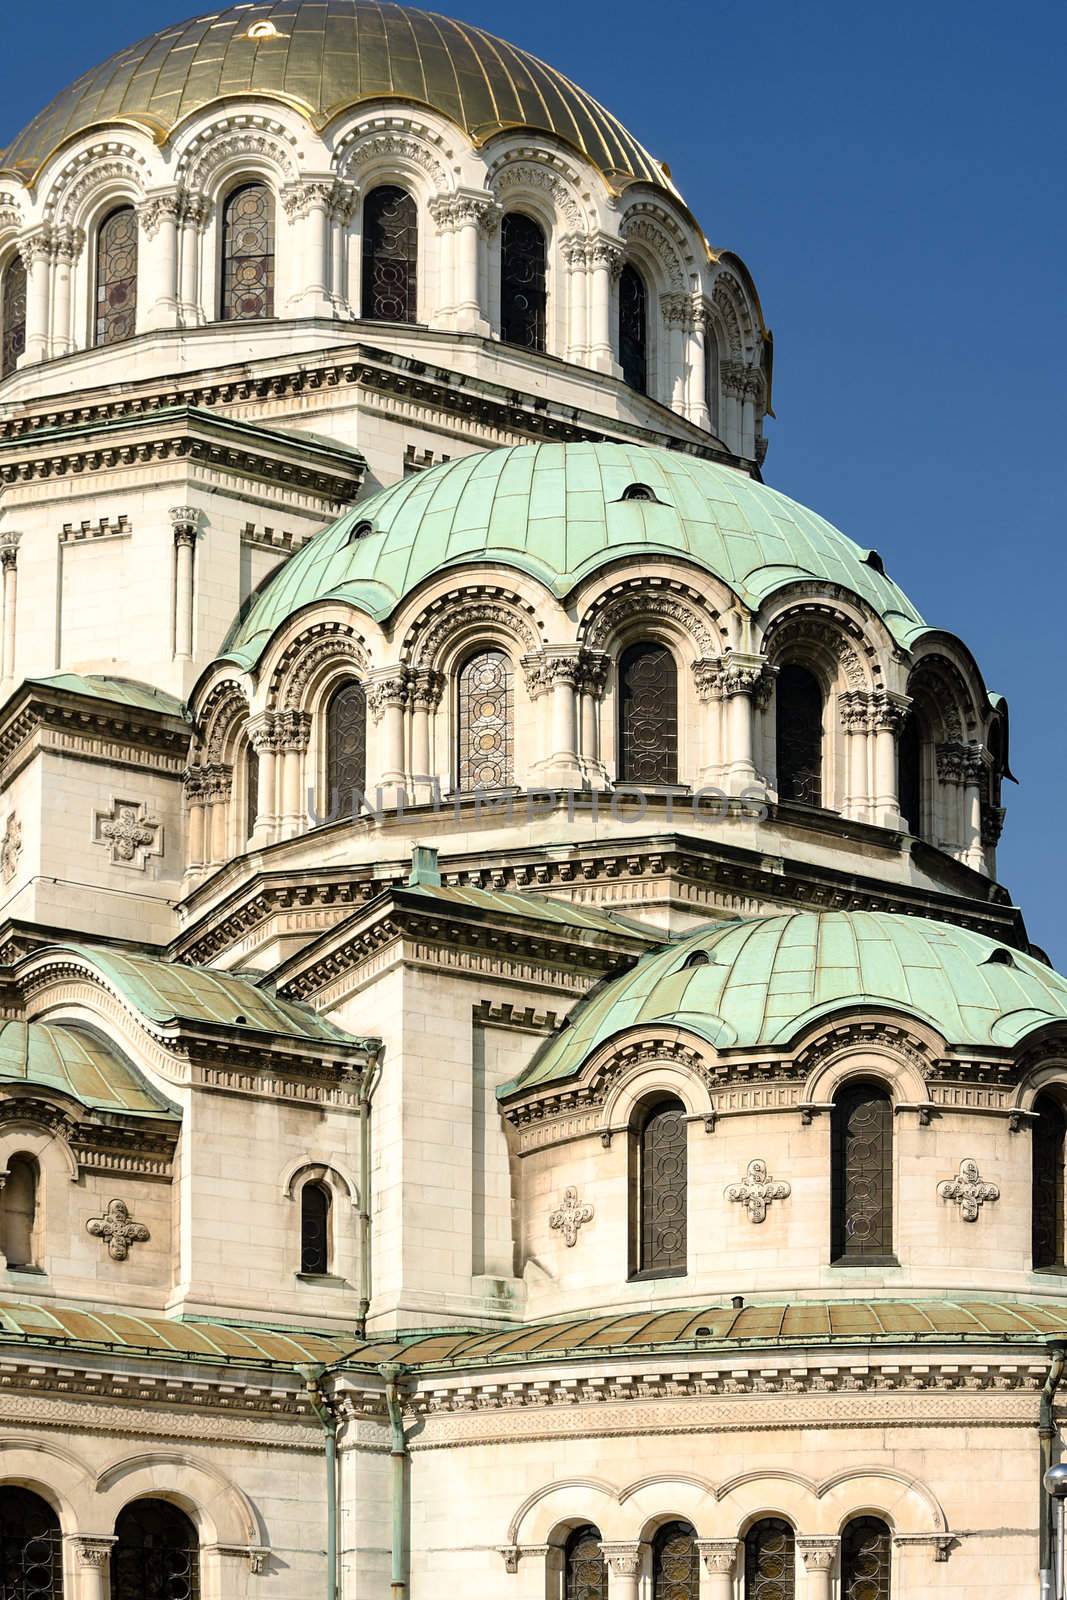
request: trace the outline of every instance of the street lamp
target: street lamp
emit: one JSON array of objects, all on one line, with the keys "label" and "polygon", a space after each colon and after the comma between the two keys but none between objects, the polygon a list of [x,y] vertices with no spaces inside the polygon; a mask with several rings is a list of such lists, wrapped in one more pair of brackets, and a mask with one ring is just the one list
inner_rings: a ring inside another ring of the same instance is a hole
[{"label": "street lamp", "polygon": [[1055,1600],[1067,1600],[1065,1592],[1064,1556],[1065,1548],[1065,1502],[1067,1498],[1067,1463],[1059,1463],[1048,1468],[1044,1474],[1043,1480],[1045,1489],[1055,1504],[1056,1512]]}]

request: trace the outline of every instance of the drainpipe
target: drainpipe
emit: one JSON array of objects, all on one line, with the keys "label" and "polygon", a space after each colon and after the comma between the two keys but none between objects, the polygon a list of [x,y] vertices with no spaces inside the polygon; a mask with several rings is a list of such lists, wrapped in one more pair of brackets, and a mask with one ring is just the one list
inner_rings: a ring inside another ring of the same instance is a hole
[{"label": "drainpipe", "polygon": [[1053,1442],[1056,1436],[1053,1414],[1054,1399],[1063,1375],[1067,1348],[1063,1343],[1050,1341],[1048,1346],[1050,1357],[1050,1366],[1040,1397],[1039,1417],[1040,1465],[1039,1539],[1040,1557],[1040,1600],[1052,1600],[1052,1524],[1050,1500],[1044,1486],[1044,1474],[1052,1464]]},{"label": "drainpipe", "polygon": [[408,1600],[408,1563],[409,1559],[406,1503],[408,1449],[404,1430],[400,1386],[400,1380],[406,1369],[398,1364],[384,1364],[379,1367],[379,1372],[385,1382],[385,1395],[390,1425],[392,1523],[391,1542],[391,1600]]},{"label": "drainpipe", "polygon": [[337,1419],[329,1400],[320,1386],[320,1381],[329,1369],[321,1366],[302,1366],[297,1369],[305,1383],[305,1392],[323,1427],[325,1438],[327,1533],[325,1600],[337,1600],[338,1590],[337,1532],[338,1514],[337,1447]]},{"label": "drainpipe", "polygon": [[360,1207],[358,1216],[361,1295],[357,1312],[357,1332],[361,1339],[366,1338],[366,1323],[371,1297],[372,1249],[371,1229],[370,1122],[370,1102],[380,1076],[380,1041],[373,1041],[367,1065],[361,1075],[359,1089],[360,1145]]}]

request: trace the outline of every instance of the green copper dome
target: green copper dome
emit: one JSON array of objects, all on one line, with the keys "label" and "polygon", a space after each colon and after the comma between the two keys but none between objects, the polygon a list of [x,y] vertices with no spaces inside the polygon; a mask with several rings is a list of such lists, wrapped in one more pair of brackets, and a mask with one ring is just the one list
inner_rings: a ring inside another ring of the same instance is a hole
[{"label": "green copper dome", "polygon": [[1030,956],[1005,947],[980,934],[934,920],[880,912],[799,912],[716,924],[639,960],[634,968],[585,1002],[518,1080],[501,1088],[500,1097],[577,1075],[592,1052],[613,1036],[648,1025],[684,1028],[718,1049],[786,1048],[803,1029],[833,1013],[858,1007],[899,1011],[933,1027],[949,1046],[1008,1049],[1040,1026],[1067,1020],[1067,980]]},{"label": "green copper dome", "polygon": [[253,0],[170,25],[125,48],[83,75],[45,107],[12,142],[3,157],[2,166],[31,177],[60,145],[92,127],[115,123],[139,126],[161,144],[187,116],[221,99],[268,99],[297,107],[320,129],[346,109],[373,101],[402,100],[428,106],[461,128],[476,145],[511,127],[550,133],[585,156],[618,187],[637,178],[671,189],[667,174],[612,114],[578,86],[539,59],[478,28],[434,13],[378,0]]},{"label": "green copper dome", "polygon": [[[753,610],[774,590],[805,578],[850,589],[872,606],[903,644],[924,628],[919,613],[873,558],[816,513],[734,469],[659,447],[593,442],[515,446],[467,455],[406,479],[361,503],[311,541],[279,571],[232,632],[224,653],[246,666],[253,666],[274,631],[294,612],[323,599],[342,599],[380,620],[423,580],[445,568],[477,562],[514,567],[542,581],[558,598],[607,563],[626,557],[682,557],[726,582]],[[645,485],[655,499],[625,499],[633,485]]]}]

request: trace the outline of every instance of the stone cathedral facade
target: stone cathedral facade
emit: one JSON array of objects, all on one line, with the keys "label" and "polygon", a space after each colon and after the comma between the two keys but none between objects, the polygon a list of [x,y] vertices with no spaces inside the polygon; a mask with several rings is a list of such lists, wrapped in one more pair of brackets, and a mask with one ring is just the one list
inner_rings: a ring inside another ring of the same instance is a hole
[{"label": "stone cathedral facade", "polygon": [[709,242],[669,174],[599,102],[528,53],[450,18],[376,0],[252,0],[154,34],[85,73],[11,141],[0,162],[0,1597],[14,1600],[1021,1600],[1039,1595],[1051,1548],[1041,1469],[1057,1457],[1064,1347],[1067,984],[1034,947],[995,866],[1009,763],[1009,712],[966,643],[921,616],[859,526],[846,535],[763,480],[773,341],[740,256]]}]

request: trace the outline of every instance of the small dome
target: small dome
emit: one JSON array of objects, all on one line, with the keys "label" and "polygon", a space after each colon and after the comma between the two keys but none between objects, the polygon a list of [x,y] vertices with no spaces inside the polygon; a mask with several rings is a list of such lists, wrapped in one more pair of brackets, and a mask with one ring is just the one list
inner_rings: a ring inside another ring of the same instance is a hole
[{"label": "small dome", "polygon": [[[524,1075],[500,1090],[501,1097],[576,1075],[592,1052],[615,1035],[643,1026],[667,1024],[686,1029],[718,1049],[787,1048],[803,1029],[837,1011],[885,1009],[906,1014],[935,1028],[949,1046],[1010,1048],[1027,1034],[1052,1022],[1067,1021],[1067,980],[1031,956],[1013,950],[1011,963],[994,959],[1003,946],[986,936],[934,920],[880,912],[799,912],[716,924],[639,960],[631,972],[608,985],[572,1014],[569,1028],[550,1041]],[[708,960],[693,963],[696,951]]]},{"label": "small dome", "polygon": [[682,557],[727,583],[752,608],[783,585],[806,579],[841,586],[863,598],[881,616],[901,643],[908,643],[923,627],[922,618],[896,585],[864,560],[864,551],[817,514],[735,469],[667,449],[604,442],[514,446],[464,456],[405,479],[359,505],[313,539],[277,573],[230,635],[224,654],[252,666],[279,624],[307,605],[329,598],[342,599],[380,620],[429,575],[460,563],[498,563],[528,572],[561,598],[597,569],[624,557]]},{"label": "small dome", "polygon": [[532,55],[470,25],[404,5],[365,0],[256,0],[164,28],[114,55],[63,91],[12,141],[3,158],[4,168],[32,176],[60,144],[96,125],[126,123],[140,126],[161,144],[184,118],[219,99],[266,98],[297,106],[319,129],[345,109],[374,100],[403,100],[428,106],[456,124],[478,145],[506,128],[527,128],[551,134],[584,155],[610,179],[646,181],[672,188],[662,168],[609,112],[582,89]]}]

